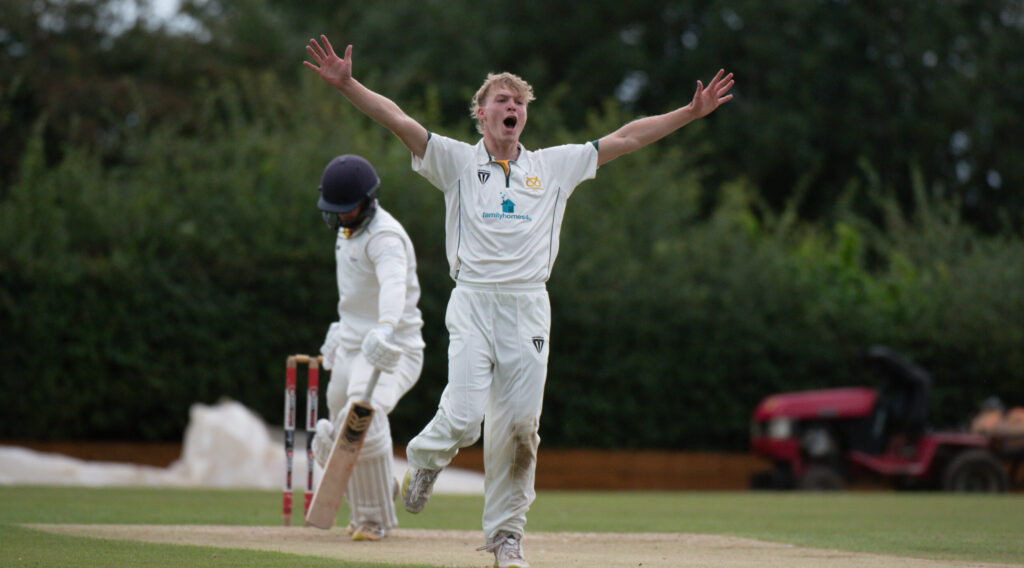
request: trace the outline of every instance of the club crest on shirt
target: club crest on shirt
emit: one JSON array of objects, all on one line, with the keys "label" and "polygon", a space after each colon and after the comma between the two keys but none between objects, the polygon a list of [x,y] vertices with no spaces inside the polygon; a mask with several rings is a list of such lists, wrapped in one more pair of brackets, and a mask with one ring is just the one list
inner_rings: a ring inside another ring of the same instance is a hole
[{"label": "club crest on shirt", "polygon": [[478,170],[477,175],[478,173],[478,178],[481,184],[486,184],[486,183],[490,176],[490,172],[486,170]]},{"label": "club crest on shirt", "polygon": [[533,336],[532,340],[533,345],[539,354],[542,352],[545,341],[543,337],[539,336]]},{"label": "club crest on shirt", "polygon": [[532,177],[528,176],[525,179],[525,186],[527,190],[543,191],[543,187],[539,176]]},{"label": "club crest on shirt", "polygon": [[350,248],[347,252],[342,253],[342,248],[340,244],[338,244],[335,249],[337,253],[345,254],[349,262],[353,263],[358,262],[359,258],[357,250]]}]

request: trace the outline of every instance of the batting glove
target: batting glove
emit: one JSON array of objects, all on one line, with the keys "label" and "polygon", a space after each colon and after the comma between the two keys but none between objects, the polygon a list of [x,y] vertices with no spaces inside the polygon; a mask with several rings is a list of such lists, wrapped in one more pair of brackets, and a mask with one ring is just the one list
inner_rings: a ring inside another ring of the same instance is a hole
[{"label": "batting glove", "polygon": [[332,370],[336,352],[341,340],[341,326],[340,322],[335,322],[330,325],[323,344],[320,349],[320,351],[323,357],[322,361],[322,365],[325,370]]},{"label": "batting glove", "polygon": [[361,351],[370,364],[387,374],[395,371],[398,361],[402,354],[402,348],[394,343],[393,325],[386,323],[381,323],[369,331],[364,338]]},{"label": "batting glove", "polygon": [[312,450],[316,461],[321,467],[325,467],[335,440],[334,428],[331,422],[326,419],[319,419],[316,424],[316,430],[314,438],[312,442]]}]

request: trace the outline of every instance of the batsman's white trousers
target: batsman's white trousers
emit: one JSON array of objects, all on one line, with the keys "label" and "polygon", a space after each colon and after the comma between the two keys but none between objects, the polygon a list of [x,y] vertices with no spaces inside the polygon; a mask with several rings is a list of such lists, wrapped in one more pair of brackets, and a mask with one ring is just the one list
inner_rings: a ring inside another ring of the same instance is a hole
[{"label": "batsman's white trousers", "polygon": [[[327,393],[327,406],[333,416],[340,411],[350,402],[361,398],[369,381],[373,368],[359,350],[349,350],[339,349],[335,357],[335,364],[332,368]],[[418,381],[423,363],[423,350],[404,350],[395,372],[381,374],[372,396],[371,402],[375,410],[390,414],[401,398]]]},{"label": "batsman's white trousers", "polygon": [[459,282],[453,291],[447,308],[446,323],[450,335],[448,383],[441,397],[439,408],[431,422],[407,445],[407,457],[411,468],[439,469],[447,466],[461,448],[472,445],[481,435],[481,422],[484,430],[485,498],[482,525],[488,542],[500,529],[523,535],[528,510],[535,497],[534,481],[537,450],[540,439],[538,433],[549,353],[550,303],[544,284],[475,284]]},{"label": "batsman's white trousers", "polygon": [[[375,412],[349,482],[346,494],[350,507],[350,521],[357,524],[367,521],[377,522],[388,528],[398,526],[392,491],[395,477],[393,471],[393,447],[388,416],[400,398],[416,383],[422,370],[423,350],[406,351],[402,356],[394,373],[382,373],[370,400]],[[351,403],[362,398],[373,368],[358,350],[348,351],[338,350],[327,390],[327,404],[336,433],[340,433],[341,425]]]}]

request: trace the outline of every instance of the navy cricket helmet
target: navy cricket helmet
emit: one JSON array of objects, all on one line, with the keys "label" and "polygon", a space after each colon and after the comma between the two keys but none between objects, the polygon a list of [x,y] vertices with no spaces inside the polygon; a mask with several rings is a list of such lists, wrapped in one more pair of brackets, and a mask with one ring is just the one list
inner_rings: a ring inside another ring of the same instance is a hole
[{"label": "navy cricket helmet", "polygon": [[[326,167],[322,175],[319,189],[320,195],[318,202],[318,207],[328,227],[335,231],[341,228],[346,229],[346,238],[370,221],[376,211],[376,199],[381,182],[373,167],[365,158],[352,154],[335,157]],[[344,220],[338,215],[351,212],[362,206],[357,216],[351,219]]]}]

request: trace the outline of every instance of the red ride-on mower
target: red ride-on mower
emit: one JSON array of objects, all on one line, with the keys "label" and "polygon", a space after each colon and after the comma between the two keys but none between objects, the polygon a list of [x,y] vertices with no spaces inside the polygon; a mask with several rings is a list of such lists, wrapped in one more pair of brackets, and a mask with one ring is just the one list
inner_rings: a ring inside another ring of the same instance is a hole
[{"label": "red ride-on mower", "polygon": [[939,489],[948,491],[1005,492],[1009,483],[1002,463],[990,449],[988,438],[978,434],[931,431],[927,426],[927,402],[932,380],[924,370],[898,356],[886,347],[875,346],[866,353],[867,362],[879,379],[879,388],[844,388],[777,394],[765,398],[754,410],[752,424],[752,450],[754,454],[772,461],[775,467],[752,477],[751,487],[755,489],[780,489],[837,490],[864,478],[884,479],[899,488]]}]

